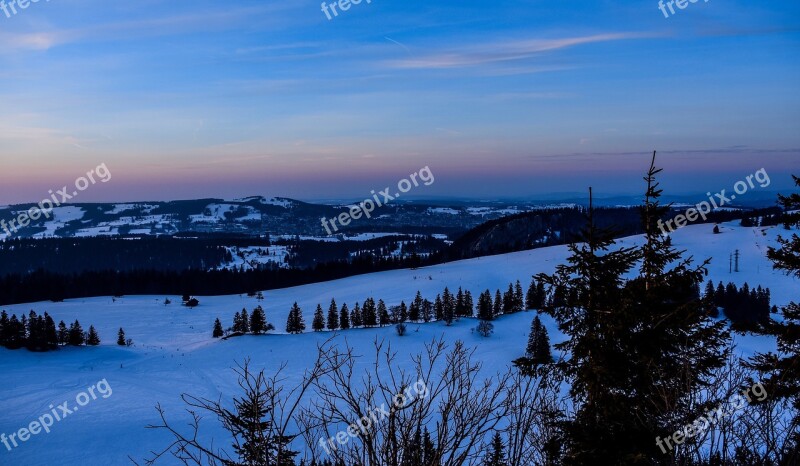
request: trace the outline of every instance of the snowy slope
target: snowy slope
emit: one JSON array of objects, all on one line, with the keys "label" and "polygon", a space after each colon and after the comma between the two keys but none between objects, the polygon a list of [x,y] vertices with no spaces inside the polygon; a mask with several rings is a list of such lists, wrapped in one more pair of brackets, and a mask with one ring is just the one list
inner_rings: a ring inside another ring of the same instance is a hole
[{"label": "snowy slope", "polygon": [[[484,289],[505,289],[510,281],[521,280],[525,289],[534,273],[550,272],[569,255],[566,247],[561,246],[462,261],[414,270],[397,270],[266,292],[262,306],[279,331],[263,338],[250,336],[223,341],[210,338],[213,321],[218,317],[228,326],[235,311],[254,308],[260,302],[242,295],[199,298],[201,305],[193,310],[178,306],[179,298],[172,296],[173,305],[163,306],[164,296],[137,296],[118,299],[100,298],[6,306],[8,313],[48,312],[58,321],[80,320],[85,329],[92,323],[104,339],[100,347],[67,349],[41,354],[0,349],[0,374],[4,374],[0,406],[0,433],[11,434],[50,410],[49,406],[69,401],[74,407],[76,394],[105,378],[114,392],[106,399],[100,397],[53,426],[49,434],[40,433],[9,452],[0,443],[0,465],[36,465],[129,464],[128,455],[138,460],[169,442],[163,433],[143,428],[158,421],[153,405],[160,401],[172,421],[186,420],[179,397],[182,392],[213,398],[235,394],[231,366],[249,355],[256,367],[273,370],[286,361],[289,387],[312,361],[316,344],[332,336],[330,332],[282,335],[288,311],[294,300],[302,307],[309,329],[314,308],[320,302],[326,310],[331,297],[349,306],[370,296],[384,299],[388,305],[411,301],[418,289],[430,300],[445,287],[470,289],[475,297]],[[674,233],[675,244],[699,259],[714,258],[709,268],[710,279],[770,287],[774,304],[782,305],[797,298],[800,282],[774,271],[765,256],[767,245],[774,245],[779,228],[745,228],[724,224],[720,235],[711,234],[712,225],[689,226]],[[448,329],[441,323],[410,325],[407,336],[399,338],[393,328],[339,331],[336,342],[347,342],[368,355],[375,337],[389,339],[405,361],[435,336],[443,336],[450,341],[460,339],[476,348],[476,358],[485,362],[486,376],[502,369],[523,352],[533,312],[505,316],[495,322],[495,335],[485,340],[472,333],[475,321],[465,318]],[[746,354],[772,348],[772,343],[765,338],[741,337],[739,349]],[[115,346],[116,332],[121,325],[136,346],[129,348]],[[728,256],[739,248],[741,273],[728,273]],[[204,420],[204,434],[223,438],[212,419]],[[548,317],[544,319],[554,342],[561,340]],[[626,245],[638,244],[642,239],[633,236],[619,242]]]}]

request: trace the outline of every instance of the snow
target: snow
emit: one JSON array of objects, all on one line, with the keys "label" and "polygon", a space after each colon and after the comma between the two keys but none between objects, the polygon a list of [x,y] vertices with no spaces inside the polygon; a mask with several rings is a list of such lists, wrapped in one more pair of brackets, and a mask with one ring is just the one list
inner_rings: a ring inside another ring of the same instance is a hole
[{"label": "snow", "polygon": [[55,207],[49,214],[52,218],[45,223],[46,230],[33,235],[34,238],[41,238],[50,236],[54,236],[55,232],[59,229],[64,227],[67,222],[82,219],[85,212],[82,208],[74,206],[61,206],[59,207]]},{"label": "snow", "polygon": [[[199,297],[200,306],[191,310],[181,306],[179,297],[171,296],[172,305],[164,306],[164,296],[105,297],[70,300],[61,303],[43,302],[1,307],[11,313],[48,312],[58,321],[71,322],[78,318],[85,328],[94,324],[103,340],[99,347],[67,348],[49,354],[0,349],[0,373],[4,374],[0,422],[0,433],[10,434],[26,426],[56,405],[69,401],[73,406],[76,394],[105,379],[114,392],[111,396],[90,401],[86,406],[9,452],[0,443],[0,464],[17,466],[102,464],[107,465],[129,464],[128,455],[138,460],[170,443],[164,432],[145,429],[146,425],[159,422],[153,406],[160,402],[173,422],[185,428],[186,415],[179,395],[185,392],[204,397],[229,399],[236,392],[231,367],[250,356],[255,367],[273,371],[287,361],[286,385],[291,387],[314,359],[316,345],[335,335],[334,344],[350,343],[358,354],[369,355],[375,338],[386,339],[399,354],[398,364],[408,364],[412,354],[420,352],[423,344],[440,335],[451,343],[459,339],[476,349],[475,358],[483,362],[486,377],[502,369],[523,352],[533,312],[525,312],[499,318],[495,323],[495,335],[484,340],[471,331],[477,321],[464,318],[448,328],[441,323],[409,324],[407,337],[398,337],[392,327],[294,335],[282,334],[289,308],[295,300],[302,307],[308,328],[317,302],[326,309],[332,297],[350,307],[370,296],[383,299],[389,306],[412,300],[417,290],[431,300],[445,287],[469,289],[475,298],[483,289],[505,289],[509,282],[520,280],[526,289],[532,274],[551,271],[569,255],[566,247],[560,246],[486,257],[416,269],[396,270],[265,292],[264,302],[243,295]],[[673,233],[674,244],[700,260],[710,257],[709,279],[771,288],[773,303],[780,306],[797,297],[798,280],[773,270],[765,255],[767,246],[775,245],[776,235],[788,233],[780,228],[748,228],[722,223],[720,235],[712,234],[713,225],[688,226]],[[224,341],[210,338],[213,320],[219,317],[227,328],[234,313],[244,308],[250,310],[261,304],[278,330],[269,336],[248,336]],[[738,337],[739,349],[746,355],[775,348],[774,342],[766,337]],[[214,420],[206,417],[201,424],[203,438],[215,437],[218,443],[228,443]],[[115,346],[118,327],[123,327],[136,344],[131,348]],[[728,272],[728,256],[737,248],[740,252],[740,273]],[[562,340],[549,317],[542,316],[554,343]],[[622,247],[641,243],[641,237],[628,237],[617,242]],[[168,458],[159,464],[177,464]]]}]

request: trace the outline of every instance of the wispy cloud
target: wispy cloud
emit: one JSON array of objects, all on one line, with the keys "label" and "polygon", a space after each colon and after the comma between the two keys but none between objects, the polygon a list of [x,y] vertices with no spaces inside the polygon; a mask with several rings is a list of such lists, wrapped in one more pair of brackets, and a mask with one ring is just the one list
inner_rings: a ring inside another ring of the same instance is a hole
[{"label": "wispy cloud", "polygon": [[624,40],[651,38],[656,36],[649,33],[609,33],[593,35],[555,39],[532,39],[488,44],[428,55],[429,56],[387,61],[387,65],[394,68],[407,69],[440,69],[468,67],[526,59],[542,53],[562,49],[588,44]]}]

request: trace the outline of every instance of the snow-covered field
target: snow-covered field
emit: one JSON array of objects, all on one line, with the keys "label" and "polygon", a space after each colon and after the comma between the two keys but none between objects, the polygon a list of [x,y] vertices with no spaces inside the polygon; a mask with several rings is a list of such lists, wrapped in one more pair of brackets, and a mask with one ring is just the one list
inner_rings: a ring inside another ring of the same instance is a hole
[{"label": "snow-covered field", "polygon": [[[99,396],[69,416],[10,451],[0,444],[0,465],[28,466],[49,464],[68,465],[129,465],[128,455],[140,461],[149,451],[163,448],[170,440],[163,432],[144,429],[146,424],[159,422],[153,406],[160,401],[172,421],[186,420],[179,395],[185,392],[214,399],[221,395],[226,399],[237,392],[231,366],[249,356],[256,368],[276,369],[287,361],[287,386],[298,379],[314,358],[316,345],[333,336],[330,332],[282,335],[290,305],[296,300],[302,308],[308,328],[317,302],[326,309],[331,297],[350,306],[371,296],[392,305],[411,301],[418,290],[430,300],[445,287],[470,289],[475,297],[484,289],[505,289],[509,282],[520,280],[526,289],[532,274],[551,271],[569,255],[566,247],[560,246],[456,262],[413,270],[398,270],[267,292],[263,303],[243,295],[199,297],[200,306],[192,310],[179,305],[180,298],[171,295],[172,305],[164,306],[164,296],[78,299],[60,303],[45,302],[1,307],[10,313],[49,312],[57,322],[79,320],[85,329],[94,324],[103,340],[99,347],[67,348],[49,354],[0,349],[0,372],[3,376],[0,409],[0,435],[15,432],[66,401],[73,408],[77,394],[105,379],[113,391],[107,398]],[[798,298],[799,281],[774,271],[765,256],[767,245],[774,245],[779,228],[746,228],[725,224],[720,235],[712,235],[712,225],[687,226],[674,234],[675,244],[698,259],[713,258],[708,272],[711,280],[770,287],[774,304],[781,305]],[[495,335],[485,339],[473,334],[474,319],[463,319],[448,328],[441,323],[411,324],[405,337],[398,337],[393,328],[339,331],[335,341],[348,343],[368,355],[375,337],[390,340],[404,362],[422,349],[423,344],[440,335],[452,342],[459,339],[476,348],[475,357],[484,362],[487,375],[502,369],[523,353],[533,312],[501,317],[495,324]],[[211,338],[212,324],[218,316],[227,327],[234,313],[246,307],[249,311],[260,303],[279,331],[264,337],[249,336],[222,341]],[[739,337],[739,349],[745,354],[770,349],[774,345],[765,338]],[[131,348],[115,346],[116,334],[120,326],[136,344]],[[737,248],[740,252],[740,273],[729,273],[729,257]],[[223,438],[213,419],[204,419],[205,435]],[[553,342],[560,340],[551,320],[545,317]],[[624,245],[639,244],[640,237],[621,239]],[[168,458],[162,464],[176,464]]]}]

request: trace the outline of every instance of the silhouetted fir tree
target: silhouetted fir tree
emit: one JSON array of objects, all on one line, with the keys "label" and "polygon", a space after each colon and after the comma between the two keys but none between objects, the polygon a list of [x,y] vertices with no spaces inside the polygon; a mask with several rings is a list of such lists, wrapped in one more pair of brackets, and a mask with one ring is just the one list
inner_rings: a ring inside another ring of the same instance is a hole
[{"label": "silhouetted fir tree", "polygon": [[542,364],[552,362],[551,349],[546,327],[541,322],[539,315],[533,319],[526,352],[526,355],[531,359],[534,364]]},{"label": "silhouetted fir tree", "polygon": [[502,310],[503,314],[511,314],[515,312],[515,307],[514,292],[513,285],[509,284],[507,289],[503,296],[503,306]]},{"label": "silhouetted fir tree", "polygon": [[48,349],[58,349],[58,336],[54,320],[52,318],[46,311],[44,315],[45,327],[45,343]]},{"label": "silhouetted fir tree", "polygon": [[241,310],[240,319],[240,328],[242,333],[249,333],[250,331],[250,319],[248,313],[246,309]]},{"label": "silhouetted fir tree", "polygon": [[86,340],[86,344],[90,346],[96,346],[100,344],[100,339],[94,327],[90,325]]},{"label": "silhouetted fir tree", "polygon": [[474,305],[473,298],[470,291],[466,289],[464,296],[464,311],[463,315],[466,317],[472,317],[474,314]]},{"label": "silhouetted fir tree", "polygon": [[432,321],[434,317],[434,305],[429,299],[424,299],[422,306],[422,317],[423,321],[427,323]]},{"label": "silhouetted fir tree", "polygon": [[[800,400],[800,330],[800,298],[781,308],[781,321],[770,318],[763,327],[763,332],[777,338],[778,353],[759,353],[748,362],[749,366],[764,374],[760,380],[771,399],[789,400],[794,408],[794,417],[791,421],[794,429],[791,435],[791,443],[786,451],[782,453],[781,464],[800,464]],[[790,238],[778,237],[779,248],[768,248],[767,256],[773,263],[774,268],[796,278],[800,278],[800,236],[793,232]],[[779,203],[786,212],[782,220],[785,228],[800,227],[800,193],[793,193],[787,196],[779,195]],[[800,178],[793,176],[795,184],[800,189]]]},{"label": "silhouetted fir tree", "polygon": [[74,346],[80,346],[85,343],[85,339],[84,332],[78,320],[76,320],[71,326],[70,324],[68,341],[69,345]]},{"label": "silhouetted fir tree", "polygon": [[350,324],[350,313],[346,303],[345,302],[342,306],[340,313],[340,317],[339,321],[341,329],[345,330],[350,329],[351,325]]},{"label": "silhouetted fir tree", "polygon": [[425,466],[423,462],[422,433],[420,424],[418,424],[413,436],[406,447],[402,450],[404,451],[401,466]]},{"label": "silhouetted fir tree", "polygon": [[435,320],[439,321],[444,319],[444,308],[443,301],[441,295],[437,294],[434,305]]},{"label": "silhouetted fir tree", "polygon": [[332,299],[329,308],[327,318],[327,329],[332,331],[339,329],[339,313],[337,305],[334,299]]},{"label": "silhouetted fir tree", "polygon": [[292,307],[287,318],[286,332],[292,334],[300,334],[304,332],[306,327],[302,313],[302,311],[296,302],[295,302]]},{"label": "silhouetted fir tree", "polygon": [[250,319],[250,331],[254,334],[259,335],[265,333],[269,331],[274,330],[274,326],[268,323],[266,319],[266,315],[261,305],[258,305],[251,314]]},{"label": "silhouetted fir tree", "polygon": [[118,334],[117,345],[121,346],[125,346],[125,334],[123,329],[121,327],[118,332]]},{"label": "silhouetted fir tree", "polygon": [[376,305],[374,299],[370,297],[365,300],[362,309],[362,313],[363,325],[366,327],[373,327],[377,326],[378,322],[377,312]]},{"label": "silhouetted fir tree", "polygon": [[399,306],[399,323],[403,323],[407,321],[408,319],[408,308],[405,302],[403,301],[402,300]]},{"label": "silhouetted fir tree", "polygon": [[508,466],[505,455],[505,447],[503,443],[502,437],[499,432],[495,432],[490,447],[491,449],[484,460],[483,466]]},{"label": "silhouetted fir tree", "polygon": [[378,301],[377,309],[379,324],[382,327],[387,325],[391,323],[391,319],[385,302],[382,299]]},{"label": "silhouetted fir tree", "polygon": [[238,312],[236,312],[233,318],[232,332],[236,333],[240,333],[242,328],[241,323],[241,314]]},{"label": "silhouetted fir tree", "polygon": [[503,299],[501,293],[499,289],[497,289],[495,295],[493,306],[493,315],[495,318],[503,314]]},{"label": "silhouetted fir tree", "polygon": [[493,306],[491,295],[490,291],[487,289],[479,296],[477,317],[482,320],[489,321],[494,319]]},{"label": "silhouetted fir tree", "polygon": [[464,296],[463,289],[459,286],[456,296],[455,314],[457,317],[461,317],[465,315]]},{"label": "silhouetted fir tree", "polygon": [[212,335],[213,338],[217,338],[221,337],[225,334],[224,333],[221,322],[220,322],[219,318],[216,318],[214,323]]},{"label": "silhouetted fir tree", "polygon": [[363,323],[363,319],[362,312],[360,306],[358,302],[356,302],[350,316],[351,326],[354,328],[362,327]]},{"label": "silhouetted fir tree", "polygon": [[[443,318],[445,320],[447,320],[447,315],[454,316],[455,312],[456,302],[455,297],[449,290],[446,286],[442,294]],[[450,321],[452,322],[452,317]]]},{"label": "silhouetted fir tree", "polygon": [[514,293],[514,312],[519,312],[525,309],[525,306],[523,290],[521,284],[518,279],[515,284]]},{"label": "silhouetted fir tree", "polygon": [[420,291],[417,291],[416,295],[414,299],[409,307],[409,320],[412,322],[417,322],[421,320],[423,313],[423,307],[424,301]]},{"label": "silhouetted fir tree", "polygon": [[422,443],[422,464],[425,466],[438,466],[441,464],[439,456],[427,427],[424,428]]},{"label": "silhouetted fir tree", "polygon": [[58,344],[62,346],[69,343],[69,331],[66,325],[63,320],[58,323],[57,338]]},{"label": "silhouetted fir tree", "polygon": [[529,287],[526,293],[525,305],[528,310],[537,309],[538,297],[536,293],[536,288],[537,282],[533,278],[530,283]]},{"label": "silhouetted fir tree", "polygon": [[316,332],[322,331],[325,327],[325,323],[323,309],[319,303],[316,308],[312,322],[312,329]]}]

